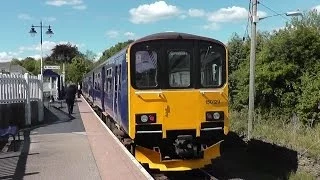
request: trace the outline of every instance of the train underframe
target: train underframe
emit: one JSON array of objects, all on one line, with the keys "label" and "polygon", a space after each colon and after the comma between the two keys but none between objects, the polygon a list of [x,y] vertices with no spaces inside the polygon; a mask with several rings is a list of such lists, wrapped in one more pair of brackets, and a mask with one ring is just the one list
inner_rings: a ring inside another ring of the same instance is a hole
[{"label": "train underframe", "polygon": [[109,115],[105,113],[97,106],[88,99],[86,99],[98,115],[114,134],[122,143],[136,158],[141,164],[147,168],[160,170],[161,171],[183,171],[201,168],[210,164],[212,160],[220,156],[220,145],[224,138],[223,123],[221,129],[200,132],[200,137],[196,137],[196,129],[184,130],[166,130],[166,138],[162,138],[162,133],[137,133],[134,140],[129,137],[113,119]]}]

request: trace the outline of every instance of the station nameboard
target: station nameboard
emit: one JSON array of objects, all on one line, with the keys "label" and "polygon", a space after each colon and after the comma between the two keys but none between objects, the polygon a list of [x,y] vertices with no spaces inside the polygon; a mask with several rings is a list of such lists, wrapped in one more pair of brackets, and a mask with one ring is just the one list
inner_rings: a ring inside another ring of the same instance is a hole
[{"label": "station nameboard", "polygon": [[44,69],[60,69],[60,66],[44,66]]}]

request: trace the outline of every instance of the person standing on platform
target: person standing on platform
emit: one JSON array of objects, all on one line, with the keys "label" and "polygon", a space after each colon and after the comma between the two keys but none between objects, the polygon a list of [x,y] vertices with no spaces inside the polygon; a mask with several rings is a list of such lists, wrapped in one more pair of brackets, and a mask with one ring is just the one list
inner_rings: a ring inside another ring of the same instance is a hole
[{"label": "person standing on platform", "polygon": [[69,116],[70,115],[73,113],[73,109],[75,98],[77,92],[77,88],[75,84],[69,84],[66,89],[65,97],[68,109]]},{"label": "person standing on platform", "polygon": [[77,92],[78,94],[78,98],[80,98],[81,93],[82,95],[81,86],[79,82],[78,84],[78,88]]}]

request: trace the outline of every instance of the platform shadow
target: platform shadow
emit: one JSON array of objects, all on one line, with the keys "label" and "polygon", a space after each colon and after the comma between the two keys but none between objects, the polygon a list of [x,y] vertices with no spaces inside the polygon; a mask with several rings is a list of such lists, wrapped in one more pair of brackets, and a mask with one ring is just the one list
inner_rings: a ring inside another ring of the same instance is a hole
[{"label": "platform shadow", "polygon": [[39,172],[26,172],[26,167],[28,156],[33,155],[37,155],[37,153],[29,154],[30,148],[30,132],[25,130],[24,135],[24,140],[19,142],[18,152],[14,152],[10,151],[8,153],[4,153],[0,154],[0,165],[1,163],[0,170],[0,179],[11,179],[20,180],[24,179],[25,176],[31,176],[29,175],[39,174]]}]

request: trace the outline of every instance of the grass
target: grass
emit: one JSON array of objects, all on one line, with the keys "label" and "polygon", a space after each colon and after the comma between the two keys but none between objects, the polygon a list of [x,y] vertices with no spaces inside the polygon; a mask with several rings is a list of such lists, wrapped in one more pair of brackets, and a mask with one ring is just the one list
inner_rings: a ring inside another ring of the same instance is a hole
[{"label": "grass", "polygon": [[[281,117],[274,115],[271,114],[267,115],[256,115],[255,120],[253,124],[253,130],[252,134],[253,138],[262,140],[279,145],[295,150],[303,155],[306,155],[315,159],[320,160],[320,126],[319,124],[312,128],[306,126],[299,122],[292,123],[285,119],[285,117]],[[231,130],[236,132],[240,135],[246,136],[247,132],[247,116],[246,112],[240,112],[230,111]]]},{"label": "grass", "polygon": [[[319,124],[312,128],[302,124],[299,120],[293,120],[285,116],[281,116],[274,113],[264,114],[266,115],[256,114],[255,119],[253,123],[253,127],[252,138],[260,140],[274,144],[294,150],[298,152],[298,158],[300,159],[301,156],[311,158],[316,162],[320,162],[320,124]],[[240,112],[232,111],[231,109],[230,114],[231,130],[235,132],[239,135],[247,136],[247,111]],[[312,179],[312,176],[307,173],[303,170],[299,170],[299,171],[291,175],[289,179]]]},{"label": "grass", "polygon": [[308,173],[304,172],[296,172],[298,173],[293,173],[289,176],[289,180],[316,180],[316,178]]}]

